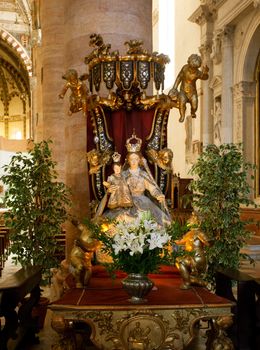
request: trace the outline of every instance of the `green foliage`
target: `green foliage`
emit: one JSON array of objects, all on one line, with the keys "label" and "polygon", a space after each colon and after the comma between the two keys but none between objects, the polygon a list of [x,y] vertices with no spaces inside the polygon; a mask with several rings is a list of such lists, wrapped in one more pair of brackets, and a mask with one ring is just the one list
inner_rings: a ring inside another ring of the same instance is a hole
[{"label": "green foliage", "polygon": [[179,221],[172,221],[170,225],[167,228],[167,232],[171,237],[172,241],[174,241],[180,239],[183,235],[189,231],[190,227],[188,223],[186,221],[186,223],[182,225]]},{"label": "green foliage", "polygon": [[255,167],[244,161],[242,146],[233,144],[223,144],[218,147],[214,145],[208,145],[191,170],[191,174],[194,175],[194,179],[191,183],[190,188],[193,192],[193,206],[201,220],[201,228],[208,236],[212,243],[207,249],[208,265],[208,280],[214,284],[214,277],[215,273],[218,269],[233,268],[238,268],[241,256],[240,250],[245,244],[250,235],[245,228],[246,222],[240,220],[240,205],[248,205],[254,203],[249,199],[250,189],[247,179],[250,174]]},{"label": "green foliage", "polygon": [[54,253],[60,248],[54,239],[54,235],[61,231],[61,224],[67,219],[67,208],[70,203],[68,190],[63,183],[57,181],[57,173],[55,170],[56,163],[52,160],[52,155],[49,145],[51,141],[44,141],[39,143],[35,143],[32,149],[26,155],[20,152],[13,156],[9,164],[3,167],[5,172],[1,179],[7,187],[5,195],[5,205],[9,210],[5,215],[6,225],[10,227],[10,239],[12,243],[9,252],[14,254],[14,259],[15,263],[19,263],[23,266],[38,265],[43,267],[43,281],[48,279],[50,275],[50,268],[59,265]]},{"label": "green foliage", "polygon": [[193,252],[188,252],[182,247],[184,246],[179,246],[174,243],[175,241],[180,239],[190,230],[190,226],[187,222],[182,225],[179,221],[172,221],[170,225],[166,228],[167,232],[171,238],[172,246],[171,259],[169,259],[169,263],[173,265],[176,263],[176,259],[187,255],[193,255]]}]

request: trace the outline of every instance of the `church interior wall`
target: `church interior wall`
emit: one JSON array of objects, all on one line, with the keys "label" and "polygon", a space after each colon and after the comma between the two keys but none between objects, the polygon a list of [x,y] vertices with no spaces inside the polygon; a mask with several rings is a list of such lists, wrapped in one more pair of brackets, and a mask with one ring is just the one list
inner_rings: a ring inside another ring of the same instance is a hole
[{"label": "church interior wall", "polygon": [[[171,109],[168,125],[168,145],[173,151],[173,168],[175,173],[179,173],[182,178],[190,178],[189,170],[196,157],[192,149],[193,141],[201,140],[200,120],[201,116],[199,110],[198,110],[196,119],[188,117],[183,123],[179,123],[179,113],[177,109]],[[188,21],[189,14],[193,12],[200,2],[189,0],[184,2],[175,1],[175,15],[174,19],[175,27],[175,46],[174,50],[175,54],[174,59],[174,75],[172,78],[172,86],[178,73],[184,64],[186,64],[189,56],[194,53],[199,54],[200,30],[199,26],[196,24]],[[197,85],[198,91],[200,88],[200,84],[198,81]],[[189,104],[187,110],[187,115],[189,115]]]}]

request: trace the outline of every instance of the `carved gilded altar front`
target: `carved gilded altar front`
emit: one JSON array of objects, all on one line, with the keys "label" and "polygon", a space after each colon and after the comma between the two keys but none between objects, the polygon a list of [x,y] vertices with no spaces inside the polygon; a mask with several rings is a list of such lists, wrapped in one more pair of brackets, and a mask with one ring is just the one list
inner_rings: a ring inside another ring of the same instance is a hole
[{"label": "carved gilded altar front", "polygon": [[[114,349],[123,350],[142,350],[163,349],[180,350],[186,348],[195,339],[197,326],[203,321],[214,323],[222,323],[222,331],[221,335],[226,339],[226,342],[231,344],[229,349],[232,350],[232,344],[225,334],[225,329],[226,325],[230,325],[231,316],[229,307],[219,307],[191,308],[188,304],[186,308],[173,307],[169,309],[151,309],[148,307],[141,309],[134,309],[122,310],[118,307],[110,308],[94,308],[92,310],[82,307],[77,308],[73,307],[62,310],[55,310],[55,307],[51,307],[55,312],[52,322],[52,326],[60,335],[60,344],[63,344],[62,350],[71,349],[69,350],[77,349],[77,344],[75,334],[72,328],[80,321],[85,322],[90,325],[92,331],[91,335],[91,339],[94,345],[99,349],[110,350]],[[218,343],[219,331],[218,335],[213,328],[208,333],[209,337],[208,342],[213,342]],[[57,343],[52,349],[60,349]]]}]

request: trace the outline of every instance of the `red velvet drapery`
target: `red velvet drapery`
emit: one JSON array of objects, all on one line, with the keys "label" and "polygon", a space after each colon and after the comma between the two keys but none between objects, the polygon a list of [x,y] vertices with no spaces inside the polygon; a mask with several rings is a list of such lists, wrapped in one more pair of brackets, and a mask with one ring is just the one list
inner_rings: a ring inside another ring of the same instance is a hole
[{"label": "red velvet drapery", "polygon": [[[126,141],[132,134],[134,129],[137,136],[143,140],[142,151],[145,146],[145,140],[149,135],[151,131],[153,123],[154,110],[143,111],[141,110],[135,110],[127,111],[122,109],[122,110],[111,112],[107,111],[105,112],[106,118],[106,122],[109,135],[112,139],[114,144],[114,149],[122,155],[122,160],[125,160],[126,150],[125,145]],[[91,123],[90,118],[88,118],[87,146],[87,151],[89,151],[95,147],[93,131],[93,127]]]}]

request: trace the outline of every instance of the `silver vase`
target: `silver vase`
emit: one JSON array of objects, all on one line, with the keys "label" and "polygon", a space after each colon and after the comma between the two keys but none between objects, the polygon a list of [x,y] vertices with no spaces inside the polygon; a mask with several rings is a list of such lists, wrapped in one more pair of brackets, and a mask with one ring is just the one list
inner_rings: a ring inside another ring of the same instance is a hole
[{"label": "silver vase", "polygon": [[132,297],[128,300],[132,303],[135,304],[141,304],[147,302],[147,301],[144,297],[150,292],[153,287],[154,283],[147,277],[147,275],[139,273],[130,273],[126,278],[122,280],[122,283],[123,287],[128,294],[128,295]]}]

